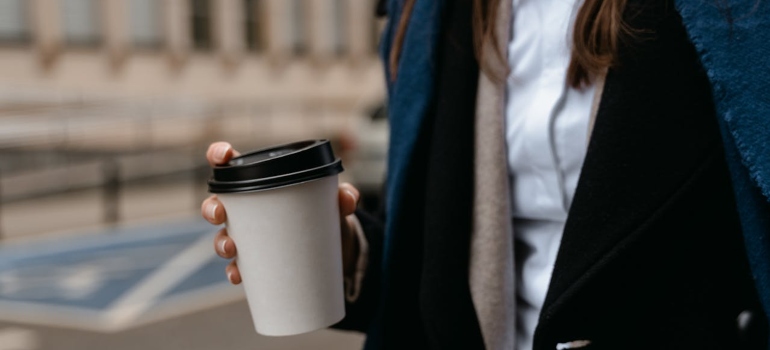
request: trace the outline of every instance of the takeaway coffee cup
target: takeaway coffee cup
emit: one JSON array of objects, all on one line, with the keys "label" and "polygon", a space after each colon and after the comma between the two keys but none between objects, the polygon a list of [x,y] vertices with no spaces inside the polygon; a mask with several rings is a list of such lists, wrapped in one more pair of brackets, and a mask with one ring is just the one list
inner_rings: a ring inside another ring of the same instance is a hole
[{"label": "takeaway coffee cup", "polygon": [[343,170],[340,159],[336,159],[328,140],[312,140],[272,147],[248,153],[232,159],[227,165],[213,167],[213,177],[209,181],[209,191],[217,194],[227,213],[227,228],[238,249],[237,262],[256,331],[265,335],[293,335],[327,327],[341,320],[345,315],[344,304],[337,174]]}]

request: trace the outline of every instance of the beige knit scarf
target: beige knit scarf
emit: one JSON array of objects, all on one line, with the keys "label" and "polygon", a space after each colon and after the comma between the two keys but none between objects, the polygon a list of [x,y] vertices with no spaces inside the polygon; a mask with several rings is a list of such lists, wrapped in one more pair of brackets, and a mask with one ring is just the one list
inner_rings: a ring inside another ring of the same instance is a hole
[{"label": "beige knit scarf", "polygon": [[[515,279],[512,224],[510,218],[509,180],[507,167],[504,119],[505,79],[493,80],[486,74],[481,72],[478,85],[475,122],[475,146],[473,228],[470,247],[469,280],[472,299],[476,311],[486,349],[513,349],[515,342]],[[506,48],[510,39],[511,1],[505,0],[501,2],[495,27],[499,47]],[[492,73],[504,75],[507,70],[507,60],[503,61],[496,58],[493,46],[489,42],[483,49],[487,59],[485,63]]]}]

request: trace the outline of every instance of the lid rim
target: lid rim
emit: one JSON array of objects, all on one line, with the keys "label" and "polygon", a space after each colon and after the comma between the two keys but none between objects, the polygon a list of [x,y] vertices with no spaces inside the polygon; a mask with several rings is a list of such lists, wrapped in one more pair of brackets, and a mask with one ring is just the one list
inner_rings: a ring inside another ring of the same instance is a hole
[{"label": "lid rim", "polygon": [[246,191],[250,188],[257,187],[265,189],[303,182],[309,180],[338,174],[344,170],[341,164],[341,160],[338,158],[332,163],[322,166],[301,171],[265,178],[251,180],[227,182],[217,181],[212,178],[208,182],[210,192],[215,193],[224,193],[220,191],[226,190],[228,193]]},{"label": "lid rim", "polygon": [[208,181],[209,183],[226,185],[227,184],[231,184],[234,186],[241,184],[245,185],[251,183],[268,181],[288,176],[296,176],[300,174],[323,170],[325,168],[333,167],[337,165],[337,163],[341,163],[341,159],[336,158],[333,163],[329,163],[324,165],[294,172],[272,176],[254,179],[237,181],[218,181],[213,179],[213,178]]},{"label": "lid rim", "polygon": [[338,175],[338,173],[330,173],[328,174],[320,174],[316,176],[310,176],[296,180],[293,179],[268,185],[259,185],[241,188],[219,188],[210,190],[211,193],[222,194],[229,194],[250,193],[259,192],[292,186],[301,184],[329,177]]},{"label": "lid rim", "polygon": [[329,141],[325,140],[307,140],[269,147],[249,152],[234,158],[226,164],[212,167],[213,175],[207,182],[209,193],[228,193],[251,192],[287,186],[329,176],[336,175],[344,170],[340,158],[335,157]]}]

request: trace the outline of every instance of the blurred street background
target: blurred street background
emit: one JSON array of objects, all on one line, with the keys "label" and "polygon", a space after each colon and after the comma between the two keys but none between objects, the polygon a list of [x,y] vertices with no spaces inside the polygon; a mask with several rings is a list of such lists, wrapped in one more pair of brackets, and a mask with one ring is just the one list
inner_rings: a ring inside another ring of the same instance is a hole
[{"label": "blurred street background", "polygon": [[229,285],[224,274],[225,261],[216,257],[211,244],[217,228],[200,219],[200,203],[206,196],[206,180],[210,173],[204,154],[209,143],[225,139],[242,151],[303,139],[330,138],[346,169],[340,179],[357,185],[365,195],[362,205],[376,211],[382,186],[387,138],[381,65],[376,54],[382,20],[375,17],[376,0],[0,0],[0,350],[103,349],[359,349],[364,339],[360,334],[323,330],[299,336],[272,338],[255,334],[241,288]]}]

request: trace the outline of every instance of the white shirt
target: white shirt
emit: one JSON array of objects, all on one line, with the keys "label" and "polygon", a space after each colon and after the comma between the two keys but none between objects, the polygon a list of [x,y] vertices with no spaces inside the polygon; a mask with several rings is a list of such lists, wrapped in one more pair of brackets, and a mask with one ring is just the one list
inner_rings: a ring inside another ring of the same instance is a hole
[{"label": "white shirt", "polygon": [[581,2],[574,0],[511,0],[513,4],[512,39],[508,47],[510,74],[507,80],[506,124],[507,154],[512,191],[512,213],[517,250],[517,350],[528,350],[532,348],[532,339],[549,284],[568,212],[575,190],[585,156],[590,115],[595,90],[592,86],[579,90],[566,86],[566,73],[570,58],[571,37],[575,14]]}]

